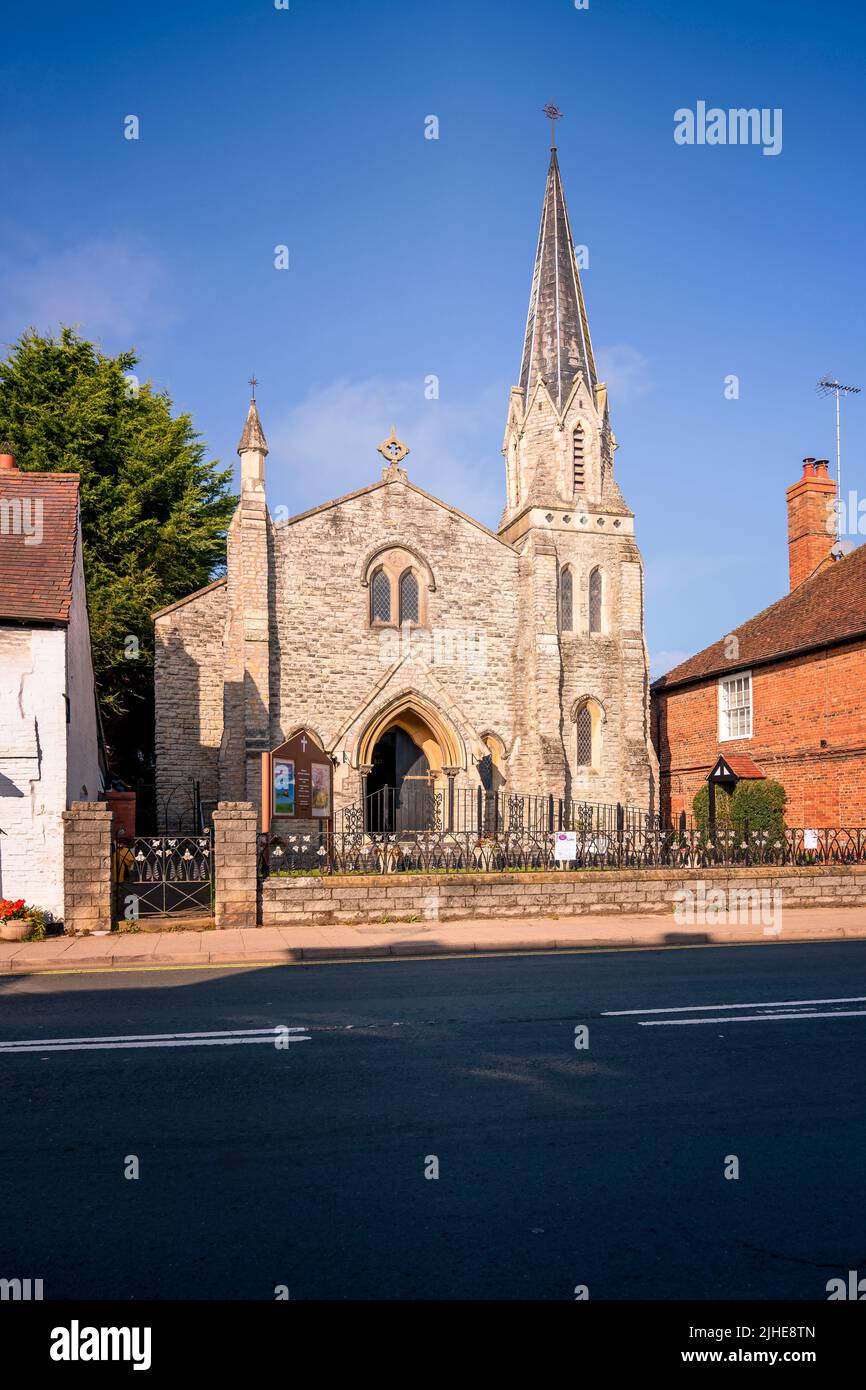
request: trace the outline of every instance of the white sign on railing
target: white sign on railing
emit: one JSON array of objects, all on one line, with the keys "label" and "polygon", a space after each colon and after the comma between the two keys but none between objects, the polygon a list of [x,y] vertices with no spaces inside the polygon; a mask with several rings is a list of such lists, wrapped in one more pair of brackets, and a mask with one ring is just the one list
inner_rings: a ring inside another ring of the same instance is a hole
[{"label": "white sign on railing", "polygon": [[572,831],[566,832],[561,831],[556,834],[554,850],[554,857],[556,862],[570,862],[575,860],[577,856],[577,833]]}]

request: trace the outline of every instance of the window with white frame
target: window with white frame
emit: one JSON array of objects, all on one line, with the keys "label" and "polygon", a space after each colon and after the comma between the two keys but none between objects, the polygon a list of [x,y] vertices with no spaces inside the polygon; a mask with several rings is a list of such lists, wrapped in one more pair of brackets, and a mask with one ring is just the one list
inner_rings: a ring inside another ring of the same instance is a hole
[{"label": "window with white frame", "polygon": [[752,699],[751,672],[745,672],[729,678],[722,678],[719,682],[719,740],[752,738]]}]

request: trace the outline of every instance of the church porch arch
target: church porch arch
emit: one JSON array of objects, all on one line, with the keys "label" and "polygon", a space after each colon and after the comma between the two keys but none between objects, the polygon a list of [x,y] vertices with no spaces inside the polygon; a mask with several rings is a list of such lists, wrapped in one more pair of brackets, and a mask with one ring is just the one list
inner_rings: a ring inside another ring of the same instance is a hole
[{"label": "church porch arch", "polygon": [[451,723],[436,707],[416,695],[406,694],[373,715],[360,737],[357,746],[357,764],[362,775],[369,829],[421,829],[444,823],[453,777],[467,765],[463,742]]}]

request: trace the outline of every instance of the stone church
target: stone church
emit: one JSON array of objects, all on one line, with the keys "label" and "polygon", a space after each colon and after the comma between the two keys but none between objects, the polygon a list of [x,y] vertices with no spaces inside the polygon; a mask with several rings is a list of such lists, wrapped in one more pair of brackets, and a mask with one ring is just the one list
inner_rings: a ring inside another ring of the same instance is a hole
[{"label": "stone church", "polygon": [[255,398],[250,404],[240,443],[240,499],[228,531],[227,576],[155,614],[156,752],[159,793],[196,776],[204,803],[248,799],[261,809],[262,756],[303,728],[323,747],[334,767],[334,807],[340,810],[383,788],[407,789],[413,779],[440,790],[498,790],[657,809],[657,762],[650,738],[648,663],[644,632],[643,568],[631,513],[618,487],[607,389],[598,376],[555,146],[547,175],[519,379],[508,396],[504,440],[505,506],[496,532],[413,484],[405,445],[393,434],[379,449],[386,461],[380,475],[349,493],[275,525],[265,496],[267,445]]}]

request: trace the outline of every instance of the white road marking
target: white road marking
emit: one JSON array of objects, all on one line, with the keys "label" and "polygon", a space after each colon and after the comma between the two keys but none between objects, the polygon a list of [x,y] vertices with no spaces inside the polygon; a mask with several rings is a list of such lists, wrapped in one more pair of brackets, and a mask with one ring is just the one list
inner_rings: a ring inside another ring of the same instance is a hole
[{"label": "white road marking", "polygon": [[304,1027],[284,1027],[278,1026],[264,1029],[221,1030],[186,1033],[160,1033],[149,1035],[121,1035],[84,1038],[55,1038],[0,1042],[0,1053],[19,1053],[134,1048],[211,1046],[216,1045],[273,1044],[281,1038],[285,1043],[312,1041]]},{"label": "white road marking", "polygon": [[849,1003],[866,1003],[866,995],[831,999],[808,999],[800,1000],[755,1002],[739,1004],[726,1003],[720,1004],[680,1006],[669,1008],[649,1008],[618,1011],[604,1011],[602,1016],[617,1016],[642,1015],[664,1013],[691,1013],[723,1009],[782,1008],[815,1005]]},{"label": "white road marking", "polygon": [[672,1019],[639,1021],[637,1026],[684,1026],[689,1025],[775,1021],[784,1020],[794,1021],[802,1019],[827,1018],[846,1018],[856,1016],[866,1016],[866,1009],[846,1011],[812,1012],[791,1012],[772,1014],[716,1016],[709,1018]]}]

